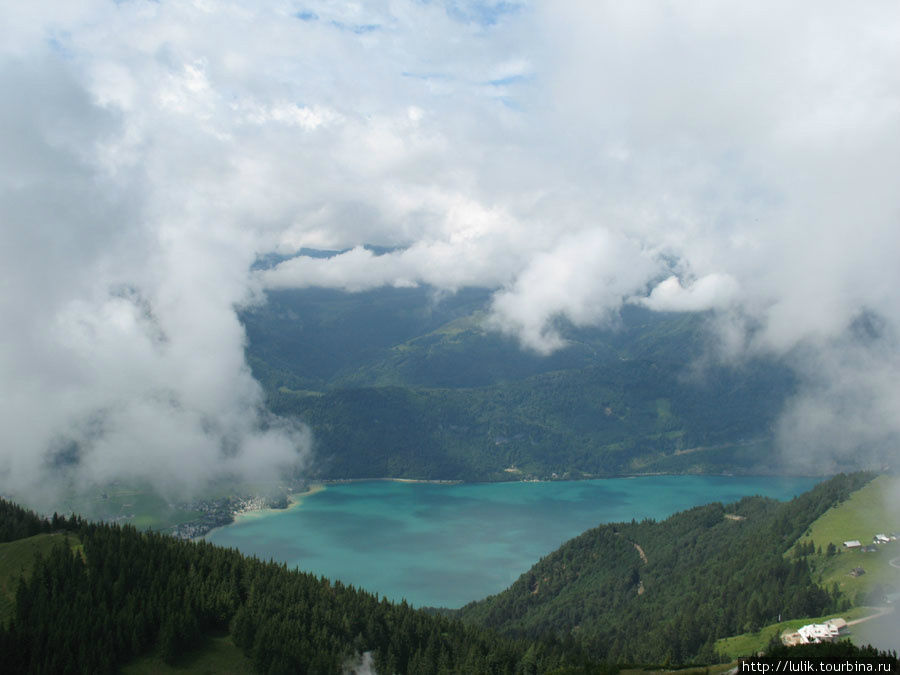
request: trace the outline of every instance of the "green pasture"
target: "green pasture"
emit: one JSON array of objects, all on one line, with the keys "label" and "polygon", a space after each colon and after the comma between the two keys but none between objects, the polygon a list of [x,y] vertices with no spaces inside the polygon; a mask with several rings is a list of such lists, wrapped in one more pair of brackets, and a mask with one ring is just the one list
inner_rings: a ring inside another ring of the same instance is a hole
[{"label": "green pasture", "polygon": [[[37,555],[46,556],[58,542],[63,541],[65,534],[39,534],[34,536],[5,543],[0,543],[0,624],[4,624],[12,617],[14,610],[16,589],[20,578],[28,578],[31,573]],[[81,544],[76,537],[69,535],[69,544],[73,551],[81,548]]]},{"label": "green pasture", "polygon": [[865,607],[856,607],[847,611],[819,617],[798,619],[781,622],[762,627],[759,631],[716,640],[715,648],[718,653],[730,660],[755,654],[760,651],[764,651],[773,637],[779,636],[785,631],[795,631],[805,625],[812,623],[821,623],[829,619],[840,617],[850,621],[875,614],[877,610]]},{"label": "green pasture", "polygon": [[[881,475],[852,495],[844,502],[832,508],[813,523],[798,543],[802,544],[812,541],[818,551],[821,547],[822,555],[812,557],[817,581],[830,590],[834,584],[855,604],[879,604],[880,598],[884,593],[900,590],[900,569],[890,565],[890,561],[900,557],[900,541],[879,545],[877,551],[865,553],[859,550],[848,550],[843,547],[843,541],[858,540],[864,545],[872,544],[874,534],[900,532],[900,511],[890,500],[900,493],[900,477]],[[866,574],[856,577],[850,576],[851,570],[860,566]],[[836,555],[827,556],[828,544],[834,544]],[[868,597],[875,591],[879,597]]]},{"label": "green pasture", "polygon": [[[868,553],[843,548],[843,541],[858,540],[864,545],[873,543],[874,534],[900,532],[900,511],[891,500],[893,495],[900,495],[900,477],[881,475],[851,495],[847,500],[831,508],[813,523],[798,541],[797,545],[813,543],[817,552],[809,558],[817,583],[830,590],[836,585],[855,606],[847,611],[822,617],[791,620],[762,627],[760,631],[721,639],[716,642],[716,651],[730,659],[748,655],[764,649],[771,639],[787,630],[792,631],[809,623],[818,623],[834,617],[842,617],[849,621],[877,613],[873,606],[882,605],[885,593],[900,591],[900,569],[890,566],[890,561],[900,557],[900,540],[879,546],[877,551]],[[851,570],[861,567],[866,573],[857,577],[850,576]],[[835,554],[827,555],[828,545],[833,543]],[[785,555],[795,556],[795,548]],[[865,633],[864,624],[860,624],[860,631]],[[851,640],[855,631],[851,629]]]}]

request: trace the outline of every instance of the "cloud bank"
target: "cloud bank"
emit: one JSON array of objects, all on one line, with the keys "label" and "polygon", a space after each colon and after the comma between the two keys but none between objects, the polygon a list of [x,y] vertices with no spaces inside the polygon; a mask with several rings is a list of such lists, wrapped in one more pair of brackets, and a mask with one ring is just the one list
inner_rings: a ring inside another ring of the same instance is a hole
[{"label": "cloud bank", "polygon": [[[897,3],[877,0],[860,7],[837,2],[668,4],[378,0],[365,3],[215,0],[92,2],[4,6],[0,17],[0,105],[4,150],[0,155],[0,449],[0,490],[25,489],[63,466],[79,482],[139,476],[173,487],[202,483],[214,469],[265,474],[304,460],[305,434],[265,415],[259,388],[246,367],[236,306],[261,300],[263,289],[323,285],[352,291],[384,285],[430,284],[448,290],[474,285],[496,288],[488,323],[541,353],[564,346],[554,327],[561,317],[581,326],[610,320],[627,301],[662,311],[710,311],[723,359],[765,354],[787,359],[805,383],[778,430],[785,446],[834,457],[864,449],[874,462],[897,457],[900,364],[897,353],[900,222],[900,80]],[[295,258],[260,274],[249,272],[256,255],[304,246],[350,250],[327,260]],[[378,257],[360,247],[367,243],[399,248]]]}]

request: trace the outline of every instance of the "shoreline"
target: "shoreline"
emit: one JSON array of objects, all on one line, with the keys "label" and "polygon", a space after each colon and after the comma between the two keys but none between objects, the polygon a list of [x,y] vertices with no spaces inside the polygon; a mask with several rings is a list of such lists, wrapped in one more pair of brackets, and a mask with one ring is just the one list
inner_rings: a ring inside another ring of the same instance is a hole
[{"label": "shoreline", "polygon": [[274,508],[270,507],[258,508],[247,508],[234,512],[232,522],[214,527],[201,535],[191,538],[191,541],[204,541],[210,535],[226,527],[237,524],[243,521],[253,520],[275,514],[282,513],[297,508],[302,505],[304,499],[327,489],[324,482],[309,484],[307,489],[301,492],[287,494],[288,505],[284,508]]},{"label": "shoreline", "polygon": [[362,482],[394,482],[416,484],[441,484],[452,485],[461,484],[474,481],[467,481],[460,479],[418,479],[387,477],[374,477],[370,478],[356,478],[334,479],[324,479],[319,482],[324,486],[355,483]]},{"label": "shoreline", "polygon": [[[202,534],[189,538],[193,541],[206,540],[209,535],[231,525],[284,512],[301,506],[304,499],[327,489],[328,485],[343,485],[370,482],[393,482],[406,484],[457,485],[469,484],[474,485],[525,483],[546,483],[645,478],[670,476],[675,477],[684,476],[734,478],[765,477],[765,475],[721,474],[661,473],[652,472],[570,478],[521,478],[508,480],[470,481],[459,479],[422,479],[387,477],[350,478],[332,479],[322,479],[310,484],[305,491],[287,494],[288,505],[284,508],[260,507],[249,506],[232,512],[232,521],[211,528]],[[784,478],[822,479],[822,476],[811,476],[788,475]]]},{"label": "shoreline", "polygon": [[626,479],[660,477],[705,477],[728,478],[765,478],[814,479],[827,480],[831,475],[807,474],[743,473],[724,472],[720,473],[683,473],[661,472],[648,472],[644,473],[628,473],[597,475],[586,475],[579,477],[512,478],[497,480],[435,479],[420,479],[389,477],[375,477],[353,478],[321,479],[317,482],[324,486],[368,482],[394,482],[416,484],[439,484],[448,485],[471,484],[536,483],[573,482],[615,479]]},{"label": "shoreline", "polygon": [[321,483],[315,483],[308,486],[306,490],[300,492],[287,494],[288,505],[284,508],[274,508],[270,507],[258,508],[250,508],[234,513],[234,523],[238,523],[242,520],[250,520],[265,516],[292,510],[302,505],[304,499],[325,490],[327,485]]}]

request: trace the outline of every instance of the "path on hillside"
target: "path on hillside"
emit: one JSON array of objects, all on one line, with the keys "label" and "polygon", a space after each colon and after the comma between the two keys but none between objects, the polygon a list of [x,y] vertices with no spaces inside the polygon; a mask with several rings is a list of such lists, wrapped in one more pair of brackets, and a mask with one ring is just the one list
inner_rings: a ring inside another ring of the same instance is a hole
[{"label": "path on hillside", "polygon": [[889,561],[889,564],[893,567],[900,569],[900,556]]},{"label": "path on hillside", "polygon": [[635,548],[639,554],[644,564],[648,564],[648,560],[646,555],[644,551],[641,546],[636,543],[632,542]]},{"label": "path on hillside", "polygon": [[847,625],[850,626],[865,622],[885,615],[893,612],[895,607],[891,606],[892,607],[880,607],[872,608],[878,610],[875,614],[847,622]]}]

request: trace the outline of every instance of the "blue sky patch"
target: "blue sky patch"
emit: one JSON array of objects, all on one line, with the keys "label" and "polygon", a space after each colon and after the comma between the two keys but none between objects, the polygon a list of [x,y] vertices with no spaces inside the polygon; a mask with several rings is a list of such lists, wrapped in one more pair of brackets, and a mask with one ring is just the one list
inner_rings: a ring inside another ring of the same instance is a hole
[{"label": "blue sky patch", "polygon": [[339,29],[355,33],[356,34],[363,34],[373,32],[380,29],[382,27],[377,24],[347,24],[333,19],[330,24]]},{"label": "blue sky patch", "polygon": [[[448,15],[457,20],[466,23],[474,23],[484,26],[492,26],[498,23],[504,16],[518,12],[524,5],[522,1],[492,0],[444,0],[443,4]],[[420,0],[426,4],[431,4],[433,0]]]}]

